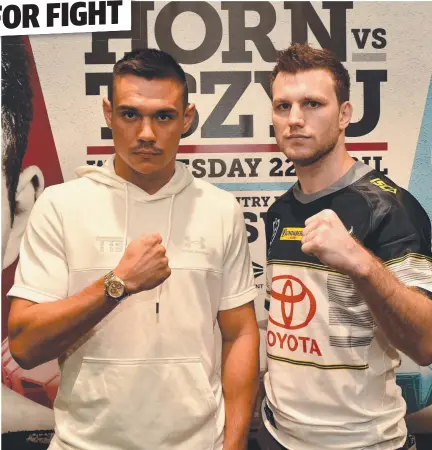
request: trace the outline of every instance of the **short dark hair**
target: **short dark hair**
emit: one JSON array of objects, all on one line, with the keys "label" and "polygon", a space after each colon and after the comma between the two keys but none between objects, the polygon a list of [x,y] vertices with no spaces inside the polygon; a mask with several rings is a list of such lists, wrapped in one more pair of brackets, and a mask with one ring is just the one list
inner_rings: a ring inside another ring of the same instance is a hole
[{"label": "short dark hair", "polygon": [[277,52],[277,59],[276,64],[270,76],[272,85],[279,72],[294,73],[315,69],[327,69],[332,75],[335,82],[335,88],[336,94],[339,104],[349,100],[350,94],[350,78],[348,72],[334,52],[327,49],[315,49],[307,44],[294,43],[288,49]]},{"label": "short dark hair", "polygon": [[11,220],[13,223],[16,207],[16,193],[23,160],[27,150],[28,134],[33,116],[32,91],[30,83],[28,54],[22,38],[18,36],[2,37],[1,62],[1,124],[5,147],[2,151],[2,162],[5,175],[10,207]]},{"label": "short dark hair", "polygon": [[169,54],[161,50],[150,48],[138,49],[128,53],[114,65],[113,74],[113,81],[118,77],[127,74],[131,74],[143,77],[149,80],[156,79],[173,79],[179,82],[183,87],[183,91],[184,109],[188,104],[188,87],[185,73],[176,60]]}]

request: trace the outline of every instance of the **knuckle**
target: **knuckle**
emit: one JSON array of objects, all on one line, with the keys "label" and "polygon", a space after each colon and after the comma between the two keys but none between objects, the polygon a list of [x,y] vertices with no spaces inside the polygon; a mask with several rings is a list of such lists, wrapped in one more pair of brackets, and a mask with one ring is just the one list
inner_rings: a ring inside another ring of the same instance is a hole
[{"label": "knuckle", "polygon": [[330,210],[331,209],[327,209],[322,212],[322,220],[326,222],[329,222],[334,219],[335,215],[334,211]]},{"label": "knuckle", "polygon": [[162,239],[159,233],[152,233],[150,236],[151,241],[156,244],[161,243],[162,241]]},{"label": "knuckle", "polygon": [[311,247],[309,243],[305,244],[303,244],[301,250],[306,253],[310,253],[314,250]]}]

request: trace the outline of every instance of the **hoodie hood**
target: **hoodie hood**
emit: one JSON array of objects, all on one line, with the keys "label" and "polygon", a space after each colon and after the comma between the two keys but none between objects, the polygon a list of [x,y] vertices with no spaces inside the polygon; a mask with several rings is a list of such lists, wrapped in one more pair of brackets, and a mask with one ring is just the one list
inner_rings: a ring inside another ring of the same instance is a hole
[{"label": "hoodie hood", "polygon": [[114,164],[115,155],[111,155],[106,161],[102,167],[92,166],[82,166],[76,169],[76,173],[79,178],[85,177],[102,184],[123,190],[127,189],[130,196],[136,200],[150,202],[175,196],[188,186],[193,181],[193,177],[184,164],[176,161],[175,168],[175,173],[168,183],[152,196],[137,186],[120,177],[115,173]]}]

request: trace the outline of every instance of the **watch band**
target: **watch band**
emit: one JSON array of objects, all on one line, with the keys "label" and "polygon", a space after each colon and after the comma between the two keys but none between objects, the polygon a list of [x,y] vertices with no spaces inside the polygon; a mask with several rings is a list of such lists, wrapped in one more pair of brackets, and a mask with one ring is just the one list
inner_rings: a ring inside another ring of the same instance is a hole
[{"label": "watch band", "polygon": [[117,276],[111,271],[104,276],[105,295],[109,298],[117,302],[119,302],[129,295],[126,288],[125,283]]}]

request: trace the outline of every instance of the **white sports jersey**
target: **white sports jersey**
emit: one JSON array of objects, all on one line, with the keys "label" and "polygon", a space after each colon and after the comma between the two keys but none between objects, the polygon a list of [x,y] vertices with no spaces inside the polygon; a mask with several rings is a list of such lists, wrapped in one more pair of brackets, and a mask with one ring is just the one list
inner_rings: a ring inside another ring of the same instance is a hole
[{"label": "white sports jersey", "polygon": [[340,181],[324,191],[309,195],[303,194],[297,185],[274,203],[268,212],[266,230],[268,249],[267,277],[268,281],[267,304],[269,311],[267,338],[268,372],[265,376],[266,399],[263,404],[263,416],[269,432],[283,445],[291,450],[393,450],[403,446],[407,435],[404,420],[406,406],[400,388],[396,383],[395,369],[400,363],[400,355],[390,344],[374,321],[366,302],[357,292],[350,278],[325,266],[314,256],[301,252],[302,231],[306,219],[325,209],[334,210],[350,232],[382,260],[387,267],[403,282],[427,291],[432,291],[431,236],[429,219],[417,201],[407,192],[382,175],[359,161]]}]

